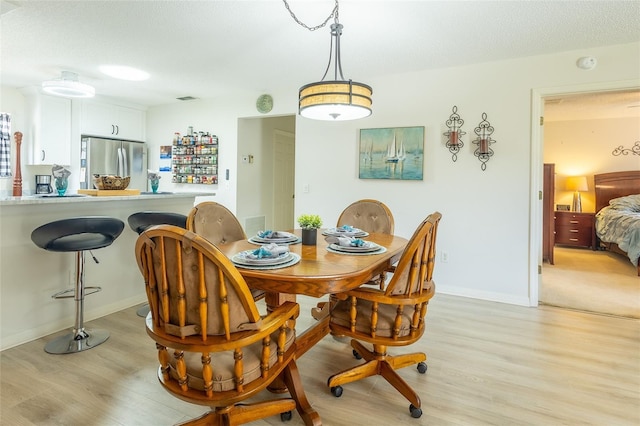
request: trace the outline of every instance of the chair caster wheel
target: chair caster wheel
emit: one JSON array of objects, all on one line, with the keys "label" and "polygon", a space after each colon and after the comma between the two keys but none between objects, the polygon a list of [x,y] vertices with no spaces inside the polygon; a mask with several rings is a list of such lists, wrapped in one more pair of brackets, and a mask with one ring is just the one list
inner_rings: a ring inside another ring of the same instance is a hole
[{"label": "chair caster wheel", "polygon": [[280,414],[281,421],[285,422],[286,421],[290,421],[292,418],[292,413],[291,411],[287,411]]},{"label": "chair caster wheel", "polygon": [[416,407],[412,404],[410,404],[410,407],[409,407],[412,419],[413,418],[420,418],[422,414],[422,412],[421,408],[418,408]]},{"label": "chair caster wheel", "polygon": [[354,348],[352,351],[354,357],[359,360],[363,358],[362,357]]},{"label": "chair caster wheel", "polygon": [[343,388],[341,386],[331,387],[331,392],[335,397],[339,397],[341,396],[343,392]]},{"label": "chair caster wheel", "polygon": [[422,362],[421,362],[417,364],[417,369],[419,373],[424,374],[427,372],[428,367],[426,363]]}]

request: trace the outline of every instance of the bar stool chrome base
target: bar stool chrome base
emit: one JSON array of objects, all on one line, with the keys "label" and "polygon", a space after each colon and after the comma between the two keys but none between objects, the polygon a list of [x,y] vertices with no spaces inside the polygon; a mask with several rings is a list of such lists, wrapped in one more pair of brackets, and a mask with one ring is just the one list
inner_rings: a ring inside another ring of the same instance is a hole
[{"label": "bar stool chrome base", "polygon": [[105,330],[99,329],[90,330],[88,329],[84,329],[78,333],[68,333],[53,340],[47,343],[44,349],[47,353],[54,354],[62,354],[75,353],[90,349],[103,343],[109,338],[109,332]]}]

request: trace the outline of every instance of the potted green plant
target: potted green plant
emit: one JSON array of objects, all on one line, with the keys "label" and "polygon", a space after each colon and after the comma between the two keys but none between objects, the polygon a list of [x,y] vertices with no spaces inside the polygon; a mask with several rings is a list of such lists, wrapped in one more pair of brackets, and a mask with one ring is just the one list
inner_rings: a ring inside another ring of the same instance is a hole
[{"label": "potted green plant", "polygon": [[317,231],[322,225],[322,221],[320,216],[311,214],[303,214],[298,217],[297,221],[302,230],[302,245],[316,245],[317,237]]}]

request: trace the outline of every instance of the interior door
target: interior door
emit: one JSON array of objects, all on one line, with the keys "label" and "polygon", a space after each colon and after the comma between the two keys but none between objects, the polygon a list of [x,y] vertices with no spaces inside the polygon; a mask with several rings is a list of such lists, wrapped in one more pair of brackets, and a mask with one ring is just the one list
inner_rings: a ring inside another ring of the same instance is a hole
[{"label": "interior door", "polygon": [[548,261],[552,266],[554,263],[555,227],[555,210],[554,206],[555,190],[555,164],[544,164],[543,179],[543,262]]},{"label": "interior door", "polygon": [[273,155],[273,172],[273,229],[291,229],[295,227],[294,214],[295,163],[295,134],[279,130],[275,130],[274,134]]}]

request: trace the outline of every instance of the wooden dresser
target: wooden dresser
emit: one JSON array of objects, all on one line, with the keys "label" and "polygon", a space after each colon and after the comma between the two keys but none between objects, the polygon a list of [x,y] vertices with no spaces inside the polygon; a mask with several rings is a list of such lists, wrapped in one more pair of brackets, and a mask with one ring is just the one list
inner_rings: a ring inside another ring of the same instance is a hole
[{"label": "wooden dresser", "polygon": [[594,221],[595,213],[582,213],[567,211],[555,211],[555,244],[582,247],[589,247],[595,250],[595,235]]}]

